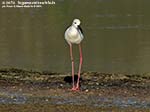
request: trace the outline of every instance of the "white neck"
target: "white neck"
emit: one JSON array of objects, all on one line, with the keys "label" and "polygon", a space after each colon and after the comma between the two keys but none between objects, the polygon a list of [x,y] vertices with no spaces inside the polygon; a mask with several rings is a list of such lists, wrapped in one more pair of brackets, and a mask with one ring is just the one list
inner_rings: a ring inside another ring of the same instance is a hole
[{"label": "white neck", "polygon": [[73,24],[71,25],[77,28],[79,26],[75,24]]}]

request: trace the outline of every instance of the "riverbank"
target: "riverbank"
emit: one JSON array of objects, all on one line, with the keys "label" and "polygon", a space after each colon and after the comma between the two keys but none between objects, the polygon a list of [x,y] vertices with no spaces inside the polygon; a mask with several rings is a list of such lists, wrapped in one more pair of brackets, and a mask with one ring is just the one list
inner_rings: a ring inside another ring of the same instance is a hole
[{"label": "riverbank", "polygon": [[74,92],[70,91],[71,85],[71,74],[61,73],[54,73],[45,71],[41,72],[34,71],[30,71],[11,68],[13,69],[0,69],[0,111],[5,112],[12,110],[9,112],[14,112],[18,110],[22,110],[25,112],[32,110],[36,112],[40,112],[41,110],[46,111],[54,112],[59,110],[60,111],[73,111],[71,112],[80,111],[91,112],[103,111],[107,111],[111,110],[115,112],[118,111],[127,111],[146,112],[150,112],[150,73],[142,74],[110,74],[95,72],[84,72],[80,75],[82,76],[81,83],[81,90],[78,92]]}]

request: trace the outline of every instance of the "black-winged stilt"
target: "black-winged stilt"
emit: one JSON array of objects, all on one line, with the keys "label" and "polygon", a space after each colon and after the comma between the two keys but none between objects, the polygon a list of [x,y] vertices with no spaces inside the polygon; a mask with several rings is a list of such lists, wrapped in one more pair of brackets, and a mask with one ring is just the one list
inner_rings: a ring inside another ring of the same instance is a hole
[{"label": "black-winged stilt", "polygon": [[[72,84],[73,86],[71,90],[75,91],[80,90],[79,84],[80,78],[81,69],[82,65],[82,59],[83,61],[82,56],[81,41],[83,40],[84,36],[83,37],[83,32],[80,26],[81,23],[79,19],[74,19],[72,25],[68,28],[67,29],[65,32],[65,38],[70,47],[70,53],[72,64]],[[78,44],[79,46],[80,60],[78,73],[78,77],[76,85],[75,86],[74,77],[74,60],[72,50],[72,44]]]}]

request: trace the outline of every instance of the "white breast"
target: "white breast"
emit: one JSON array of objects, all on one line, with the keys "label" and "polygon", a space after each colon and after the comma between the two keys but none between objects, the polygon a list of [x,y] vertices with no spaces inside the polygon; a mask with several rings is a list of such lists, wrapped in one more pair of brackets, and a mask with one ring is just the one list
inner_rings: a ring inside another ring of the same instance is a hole
[{"label": "white breast", "polygon": [[83,37],[82,33],[79,31],[78,31],[76,27],[72,26],[71,26],[66,30],[65,34],[65,38],[68,43],[78,44],[82,41]]}]

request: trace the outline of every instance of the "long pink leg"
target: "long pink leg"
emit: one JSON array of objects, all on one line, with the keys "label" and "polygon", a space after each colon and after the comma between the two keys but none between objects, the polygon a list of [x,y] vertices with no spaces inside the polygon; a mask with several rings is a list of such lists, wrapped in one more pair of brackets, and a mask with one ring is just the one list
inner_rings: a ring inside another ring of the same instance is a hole
[{"label": "long pink leg", "polygon": [[73,86],[71,90],[75,90],[74,75],[74,62],[72,50],[72,44],[70,42],[69,46],[70,44],[70,53],[72,64],[72,84]]},{"label": "long pink leg", "polygon": [[79,69],[78,74],[78,78],[76,87],[76,91],[77,90],[81,89],[79,88],[80,76],[82,64],[83,59],[82,56],[82,52],[81,45],[79,43],[79,48],[80,58]]}]

